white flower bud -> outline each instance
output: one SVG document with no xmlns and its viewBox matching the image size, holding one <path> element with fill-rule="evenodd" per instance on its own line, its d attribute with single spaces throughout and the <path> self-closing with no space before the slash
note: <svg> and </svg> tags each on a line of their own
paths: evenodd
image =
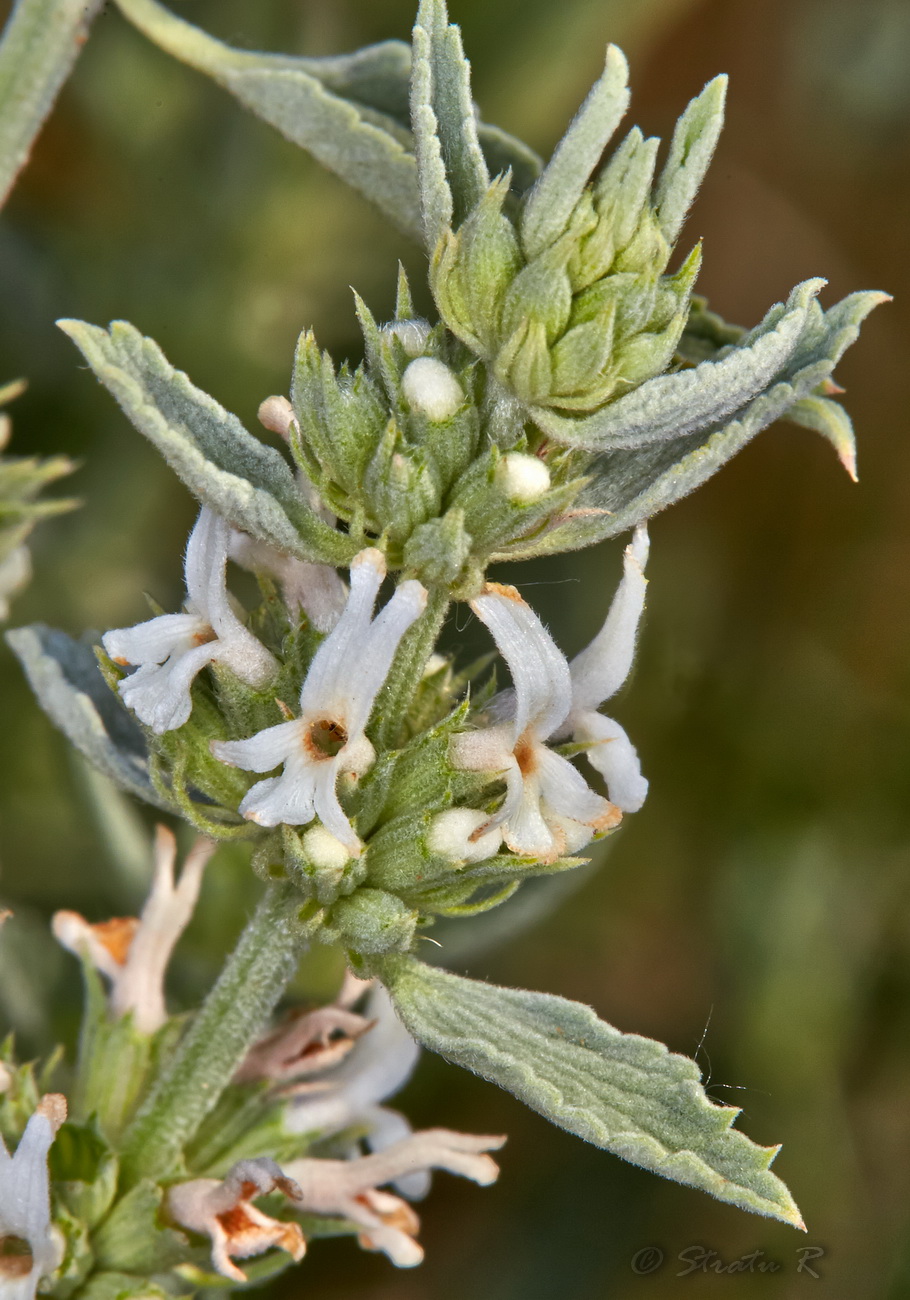
<svg viewBox="0 0 910 1300">
<path fill-rule="evenodd" d="M 399 340 L 406 354 L 412 357 L 420 357 L 424 351 L 431 328 L 428 322 L 420 318 L 390 322 L 382 327 L 382 333 L 388 336 L 395 337 Z"/>
<path fill-rule="evenodd" d="M 290 426 L 296 422 L 296 418 L 292 405 L 286 397 L 280 396 L 270 396 L 261 403 L 258 409 L 258 418 L 261 424 L 267 429 L 278 434 L 287 441 L 290 435 Z"/>
<path fill-rule="evenodd" d="M 475 835 L 490 819 L 489 815 L 481 810 L 462 808 L 452 808 L 437 815 L 433 820 L 427 838 L 427 845 L 430 851 L 456 863 L 463 864 L 480 862 L 496 854 L 501 846 L 502 830 L 496 827 L 479 835 Z"/>
<path fill-rule="evenodd" d="M 301 836 L 301 843 L 304 853 L 313 866 L 320 869 L 341 871 L 350 859 L 351 855 L 343 843 L 322 825 L 315 825 Z"/>
<path fill-rule="evenodd" d="M 432 422 L 442 422 L 452 417 L 464 401 L 464 395 L 460 385 L 453 372 L 444 363 L 430 357 L 419 357 L 408 365 L 402 378 L 402 387 L 405 398 L 413 412 L 427 416 Z"/>
<path fill-rule="evenodd" d="M 497 466 L 496 481 L 499 488 L 510 502 L 522 505 L 530 504 L 542 497 L 549 489 L 551 484 L 550 473 L 545 463 L 537 457 L 522 453 L 514 452 L 505 455 Z"/>
</svg>

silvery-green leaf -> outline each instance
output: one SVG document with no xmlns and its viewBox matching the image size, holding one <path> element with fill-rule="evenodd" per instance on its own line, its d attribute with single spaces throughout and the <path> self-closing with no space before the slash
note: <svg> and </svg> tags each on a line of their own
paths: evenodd
<svg viewBox="0 0 910 1300">
<path fill-rule="evenodd" d="M 760 1147 L 731 1126 L 740 1111 L 712 1103 L 705 1093 L 697 1063 L 648 1038 L 622 1033 L 599 1019 L 590 1007 L 556 996 L 489 985 L 427 966 L 407 956 L 382 960 L 378 970 L 409 1033 L 431 1050 L 501 1086 L 554 1123 L 588 1141 L 663 1176 L 710 1193 L 721 1200 L 802 1228 L 801 1216 L 784 1183 L 769 1170 L 778 1147 Z"/>
<path fill-rule="evenodd" d="M 562 234 L 605 147 L 626 111 L 629 102 L 628 67 L 623 53 L 615 45 L 607 45 L 604 71 L 589 93 L 540 177 L 526 197 L 521 219 L 521 239 L 527 258 L 534 258 Z"/>
<path fill-rule="evenodd" d="M 111 392 L 132 422 L 159 450 L 184 483 L 200 500 L 242 530 L 300 559 L 337 564 L 349 560 L 354 549 L 344 536 L 327 525 L 305 502 L 282 455 L 251 436 L 240 422 L 169 363 L 157 345 L 124 322 L 113 322 L 109 331 L 76 320 L 57 322 L 82 352 L 95 374 Z"/>
<path fill-rule="evenodd" d="M 333 58 L 321 69 L 321 61 L 247 52 L 234 49 L 179 18 L 153 0 L 117 0 L 123 13 L 147 36 L 173 56 L 213 78 L 241 102 L 375 203 L 392 222 L 414 239 L 420 239 L 416 165 L 407 132 L 395 116 L 364 104 L 360 97 L 372 89 L 372 100 L 398 108 L 403 64 L 401 54 L 382 45 L 378 51 L 349 56 L 348 64 Z"/>
<path fill-rule="evenodd" d="M 727 76 L 721 75 L 709 82 L 699 96 L 692 100 L 677 124 L 671 144 L 670 153 L 655 190 L 655 206 L 660 224 L 668 241 L 672 244 L 676 239 L 712 158 L 723 123 Z"/>
<path fill-rule="evenodd" d="M 530 413 L 535 423 L 555 441 L 592 450 L 642 447 L 646 444 L 679 439 L 722 420 L 768 386 L 780 374 L 797 347 L 808 318 L 810 303 L 826 282 L 817 278 L 796 286 L 785 305 L 775 305 L 758 328 L 747 334 L 739 345 L 694 368 L 656 377 L 583 419 L 559 416 L 543 408 L 534 407 Z"/>
<path fill-rule="evenodd" d="M 813 395 L 796 401 L 784 414 L 788 422 L 819 432 L 831 443 L 849 476 L 856 482 L 856 442 L 851 418 L 843 406 L 827 397 Z"/>
<path fill-rule="evenodd" d="M 27 161 L 33 144 L 88 35 L 90 26 L 103 6 L 103 0 L 17 0 L 0 40 L 0 208 L 10 191 L 20 170 Z"/>
<path fill-rule="evenodd" d="M 489 184 L 489 176 L 478 138 L 470 87 L 470 67 L 463 53 L 459 28 L 449 23 L 444 0 L 421 0 L 413 33 L 413 72 L 411 108 L 427 245 L 431 254 L 448 227 L 458 226 L 481 199 Z"/>
<path fill-rule="evenodd" d="M 678 500 L 705 482 L 755 435 L 779 418 L 814 428 L 804 401 L 815 404 L 845 348 L 856 339 L 863 319 L 889 297 L 881 292 L 864 292 L 850 295 L 825 313 L 813 302 L 802 338 L 777 380 L 729 419 L 680 440 L 601 454 L 588 469 L 590 480 L 573 510 L 538 537 L 506 547 L 496 558 L 523 558 L 577 549 L 617 535 Z M 844 424 L 825 409 L 826 428 L 820 429 L 835 445 L 848 471 L 851 446 L 844 438 Z"/>
<path fill-rule="evenodd" d="M 93 766 L 122 788 L 148 803 L 172 812 L 155 790 L 149 778 L 146 742 L 140 729 L 102 677 L 92 646 L 73 640 L 64 633 L 40 624 L 7 631 L 6 639 L 21 663 L 39 703 L 54 723 Z"/>
</svg>

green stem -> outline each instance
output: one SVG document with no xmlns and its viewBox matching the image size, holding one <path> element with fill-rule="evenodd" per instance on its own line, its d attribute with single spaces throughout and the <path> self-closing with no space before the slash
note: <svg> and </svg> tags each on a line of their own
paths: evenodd
<svg viewBox="0 0 910 1300">
<path fill-rule="evenodd" d="M 292 921 L 300 899 L 291 886 L 270 885 L 210 993 L 159 1080 L 122 1138 L 123 1168 L 129 1183 L 143 1177 L 161 1178 L 176 1166 L 180 1153 L 221 1096 L 295 972 L 304 940 Z"/>
<path fill-rule="evenodd" d="M 406 713 L 424 672 L 427 662 L 435 647 L 450 601 L 448 588 L 436 587 L 429 590 L 426 609 L 403 637 L 391 669 L 377 700 L 377 722 L 372 732 L 372 738 L 378 750 L 395 748 L 400 742 Z"/>
<path fill-rule="evenodd" d="M 0 207 L 5 201 L 19 172 L 28 159 L 32 145 L 51 109 L 86 39 L 90 25 L 102 7 L 103 0 L 17 0 L 0 40 Z"/>
</svg>

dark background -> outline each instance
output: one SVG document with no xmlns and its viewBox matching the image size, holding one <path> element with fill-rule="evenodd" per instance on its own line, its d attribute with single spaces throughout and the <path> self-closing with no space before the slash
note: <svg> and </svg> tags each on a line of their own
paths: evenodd
<svg viewBox="0 0 910 1300">
<path fill-rule="evenodd" d="M 685 237 L 706 240 L 700 289 L 727 318 L 751 325 L 799 279 L 827 275 L 826 304 L 860 287 L 893 292 L 838 370 L 860 438 L 858 488 L 818 436 L 782 424 L 767 432 L 697 494 L 654 521 L 649 607 L 635 676 L 615 710 L 638 746 L 653 792 L 612 843 L 609 858 L 572 896 L 548 901 L 546 922 L 474 955 L 471 973 L 582 999 L 623 1030 L 644 1032 L 701 1061 L 714 1098 L 743 1106 L 741 1125 L 755 1140 L 785 1144 L 776 1166 L 804 1210 L 809 1238 L 644 1173 L 555 1130 L 492 1087 L 427 1058 L 400 1103 L 416 1123 L 511 1134 L 497 1187 L 483 1191 L 441 1175 L 425 1208 L 426 1264 L 407 1274 L 345 1242 L 314 1243 L 307 1261 L 276 1284 L 275 1294 L 377 1300 L 591 1300 L 681 1296 L 910 1296 L 910 966 L 910 815 L 910 535 L 903 355 L 908 327 L 910 7 L 905 0 L 455 0 L 483 113 L 548 153 L 600 68 L 605 40 L 620 43 L 632 63 L 632 121 L 666 138 L 686 102 L 717 71 L 731 73 L 729 124 Z M 398 257 L 420 278 L 423 258 L 352 193 L 205 80 L 156 51 L 111 10 L 103 15 L 4 215 L 0 240 L 0 379 L 27 375 L 31 389 L 14 407 L 14 451 L 69 452 L 83 463 L 72 483 L 85 508 L 46 525 L 34 537 L 35 581 L 14 607 L 12 623 L 41 619 L 77 633 L 145 618 L 144 589 L 172 609 L 183 597 L 179 555 L 195 509 L 186 493 L 89 375 L 52 320 L 128 318 L 249 426 L 264 395 L 285 390 L 297 330 L 310 325 L 338 357 L 358 355 L 349 284 L 383 317 L 390 313 Z M 5 649 L 0 700 L 0 886 L 19 914 L 2 936 L 0 1007 L 28 1052 L 75 1033 L 79 991 L 74 964 L 48 941 L 43 918 L 62 905 L 99 919 L 136 902 L 144 867 L 135 814 L 92 789 L 31 699 Z M 236 45 L 318 54 L 408 33 L 414 12 L 406 0 L 191 0 L 173 8 Z M 595 632 L 620 571 L 616 544 L 495 575 L 522 584 L 568 654 Z M 202 907 L 174 965 L 173 1002 L 187 1005 L 207 986 L 255 891 L 242 858 L 226 852 L 210 872 Z M 775 1274 L 679 1277 L 678 1252 L 702 1243 L 730 1262 L 757 1248 L 782 1265 Z M 639 1277 L 629 1262 L 647 1244 L 667 1252 L 662 1269 Z M 803 1244 L 824 1248 L 819 1281 L 795 1268 Z M 304 974 L 310 992 L 330 986 L 324 961 Z M 49 1016 L 34 998 L 35 981 L 53 997 Z M 117 838 L 110 851 L 99 817 Z"/>
</svg>

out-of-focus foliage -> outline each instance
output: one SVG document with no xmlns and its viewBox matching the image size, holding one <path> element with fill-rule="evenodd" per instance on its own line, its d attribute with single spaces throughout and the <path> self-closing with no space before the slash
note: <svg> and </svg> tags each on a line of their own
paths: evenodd
<svg viewBox="0 0 910 1300">
<path fill-rule="evenodd" d="M 889 287 L 897 301 L 867 324 L 864 351 L 849 354 L 839 372 L 860 437 L 858 489 L 832 466 L 829 450 L 786 425 L 766 435 L 691 499 L 656 521 L 640 666 L 623 706 L 653 786 L 646 808 L 612 843 L 608 863 L 562 906 L 551 926 L 470 963 L 471 974 L 591 1001 L 611 1023 L 655 1036 L 704 1063 L 712 1097 L 744 1106 L 752 1135 L 786 1141 L 777 1165 L 803 1209 L 828 1297 L 902 1297 L 910 1284 L 910 1112 L 905 1104 L 910 1076 L 910 815 L 910 541 L 905 500 L 910 463 L 900 382 L 907 330 L 910 119 L 905 78 L 910 26 L 897 0 L 802 0 L 759 7 L 742 0 L 452 1 L 452 17 L 463 25 L 483 114 L 547 153 L 598 70 L 605 39 L 621 44 L 636 71 L 630 120 L 667 138 L 680 106 L 718 71 L 731 73 L 728 128 L 684 237 L 705 239 L 699 288 L 728 320 L 755 320 L 796 281 L 825 273 L 832 301 L 861 282 Z M 104 13 L 5 213 L 0 235 L 0 346 L 4 375 L 27 374 L 31 387 L 15 408 L 17 452 L 78 456 L 82 512 L 45 523 L 34 539 L 34 584 L 16 603 L 14 622 L 42 619 L 72 631 L 125 625 L 144 616 L 143 588 L 174 609 L 181 592 L 179 554 L 194 511 L 187 493 L 78 366 L 52 320 L 129 318 L 248 425 L 261 398 L 283 388 L 297 331 L 308 324 L 337 356 L 358 355 L 351 283 L 381 320 L 391 314 L 398 257 L 421 282 L 422 256 L 355 195 L 202 78 L 150 47 L 111 10 Z M 813 1281 L 796 1273 L 799 1239 L 604 1158 L 441 1062 L 425 1061 L 407 1105 L 414 1119 L 513 1133 L 499 1185 L 479 1202 L 441 1184 L 424 1234 L 428 1262 L 411 1275 L 335 1243 L 319 1243 L 283 1292 L 422 1300 L 481 1294 L 495 1300 L 637 1296 L 644 1284 L 630 1264 L 641 1247 L 659 1244 L 667 1259 L 647 1283 L 651 1296 L 677 1295 L 680 1250 L 704 1242 L 729 1262 L 757 1248 L 783 1265 L 773 1276 L 723 1278 L 724 1295 L 791 1297 Z M 39 921 L 55 906 L 105 917 L 142 897 L 130 812 L 95 791 L 32 701 L 3 650 L 0 822 L 3 897 L 23 900 L 5 936 L 0 997 L 28 1052 L 73 1029 L 79 998 Z M 404 0 L 186 0 L 179 13 L 235 46 L 322 55 L 409 33 L 414 7 Z M 585 643 L 619 571 L 618 553 L 605 548 L 538 563 L 533 600 L 570 653 Z M 208 878 L 202 907 L 180 953 L 175 1001 L 190 1002 L 209 982 L 254 889 L 238 848 Z M 55 1025 L 44 1025 L 21 990 L 35 959 L 55 994 Z M 313 960 L 300 982 L 314 997 L 329 992 L 334 973 Z M 118 827 L 122 867 L 109 857 L 99 817 Z"/>
</svg>

